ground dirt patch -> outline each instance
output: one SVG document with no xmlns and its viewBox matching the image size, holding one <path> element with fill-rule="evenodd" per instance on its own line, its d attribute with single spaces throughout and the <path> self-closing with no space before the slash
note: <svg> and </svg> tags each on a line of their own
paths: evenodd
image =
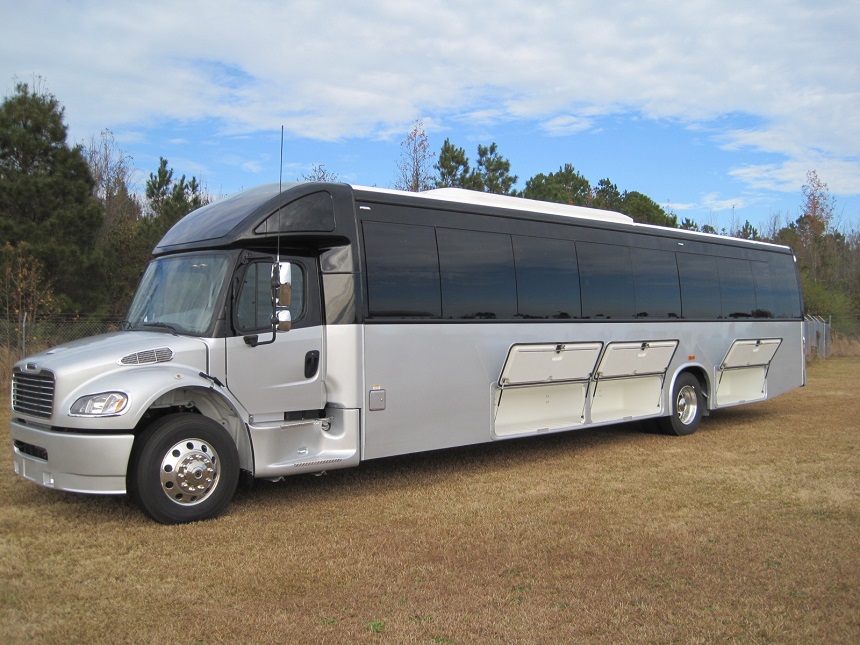
<svg viewBox="0 0 860 645">
<path fill-rule="evenodd" d="M 858 643 L 860 634 L 860 358 L 820 361 L 810 368 L 808 386 L 771 401 L 714 413 L 693 437 L 673 438 L 644 433 L 634 424 L 379 461 L 320 477 L 302 476 L 241 491 L 226 514 L 214 521 L 171 527 L 153 524 L 123 498 L 100 498 L 46 490 L 14 477 L 8 455 L 0 464 L 0 642 L 128 642 L 399 643 Z M 9 446 L 4 408 L 0 441 Z"/>
</svg>

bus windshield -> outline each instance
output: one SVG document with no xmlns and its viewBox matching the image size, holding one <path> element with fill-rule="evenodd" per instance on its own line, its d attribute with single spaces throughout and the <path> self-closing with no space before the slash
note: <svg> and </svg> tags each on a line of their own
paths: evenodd
<svg viewBox="0 0 860 645">
<path fill-rule="evenodd" d="M 195 253 L 163 257 L 152 261 L 148 266 L 141 280 L 130 309 L 124 328 L 128 330 L 167 330 L 176 333 L 192 335 L 203 335 L 211 328 L 230 264 L 229 256 L 222 253 Z"/>
</svg>

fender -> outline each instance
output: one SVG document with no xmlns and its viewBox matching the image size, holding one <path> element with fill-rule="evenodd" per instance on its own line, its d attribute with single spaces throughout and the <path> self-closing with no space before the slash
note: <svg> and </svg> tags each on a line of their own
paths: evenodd
<svg viewBox="0 0 860 645">
<path fill-rule="evenodd" d="M 203 414 L 223 426 L 233 439 L 239 450 L 241 467 L 253 471 L 253 461 L 247 425 L 248 413 L 228 389 L 215 378 L 191 366 L 171 363 L 131 368 L 120 374 L 114 371 L 91 380 L 76 388 L 57 403 L 56 410 L 65 412 L 56 415 L 66 427 L 89 432 L 122 433 L 134 434 L 142 421 L 144 414 L 154 408 L 167 407 L 194 407 Z M 112 416 L 73 416 L 68 412 L 73 402 L 80 397 L 109 391 L 121 391 L 129 397 L 129 404 L 122 413 Z"/>
<path fill-rule="evenodd" d="M 696 362 L 686 362 L 679 365 L 673 372 L 670 379 L 667 375 L 668 384 L 664 386 L 663 390 L 664 402 L 664 410 L 671 410 L 671 400 L 674 389 L 675 382 L 681 373 L 688 371 L 697 376 L 701 382 L 702 388 L 702 394 L 705 399 L 705 404 L 703 407 L 703 416 L 708 416 L 711 409 L 711 403 L 713 399 L 711 395 L 712 381 L 711 376 L 703 364 Z"/>
</svg>

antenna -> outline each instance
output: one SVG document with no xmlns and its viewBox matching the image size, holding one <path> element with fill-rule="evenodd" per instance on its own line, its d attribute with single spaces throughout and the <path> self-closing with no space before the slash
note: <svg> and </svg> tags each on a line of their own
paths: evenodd
<svg viewBox="0 0 860 645">
<path fill-rule="evenodd" d="M 284 127 L 282 124 L 281 129 L 280 152 L 280 160 L 279 183 L 279 193 L 282 187 L 283 163 L 283 158 L 284 136 Z"/>
<path fill-rule="evenodd" d="M 245 336 L 244 340 L 246 344 L 252 347 L 274 343 L 276 338 L 279 325 L 277 306 L 277 299 L 281 288 L 280 275 L 280 243 L 282 204 L 278 206 L 277 215 L 277 223 L 275 228 L 276 240 L 276 257 L 271 269 L 270 284 L 273 310 L 272 325 L 272 339 L 260 343 L 258 336 L 255 334 Z M 282 124 L 281 131 L 279 183 L 279 199 L 282 192 L 283 158 L 284 136 L 284 127 Z"/>
<path fill-rule="evenodd" d="M 280 152 L 279 184 L 279 196 L 282 192 L 283 161 L 284 139 L 284 127 L 282 123 L 281 129 Z M 279 267 L 280 261 L 280 237 L 281 212 L 282 206 L 279 206 L 278 213 L 278 219 L 277 217 L 278 224 L 276 232 L 276 262 Z"/>
</svg>

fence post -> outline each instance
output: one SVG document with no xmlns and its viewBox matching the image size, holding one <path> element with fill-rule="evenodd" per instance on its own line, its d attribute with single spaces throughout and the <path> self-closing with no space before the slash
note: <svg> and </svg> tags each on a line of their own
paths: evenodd
<svg viewBox="0 0 860 645">
<path fill-rule="evenodd" d="M 831 323 L 827 321 L 821 316 L 807 314 L 804 318 L 804 334 L 807 340 L 807 355 L 812 356 L 813 348 L 816 355 L 824 359 L 829 358 L 831 343 L 830 335 L 831 333 Z M 832 317 L 828 318 L 832 321 Z"/>
</svg>

